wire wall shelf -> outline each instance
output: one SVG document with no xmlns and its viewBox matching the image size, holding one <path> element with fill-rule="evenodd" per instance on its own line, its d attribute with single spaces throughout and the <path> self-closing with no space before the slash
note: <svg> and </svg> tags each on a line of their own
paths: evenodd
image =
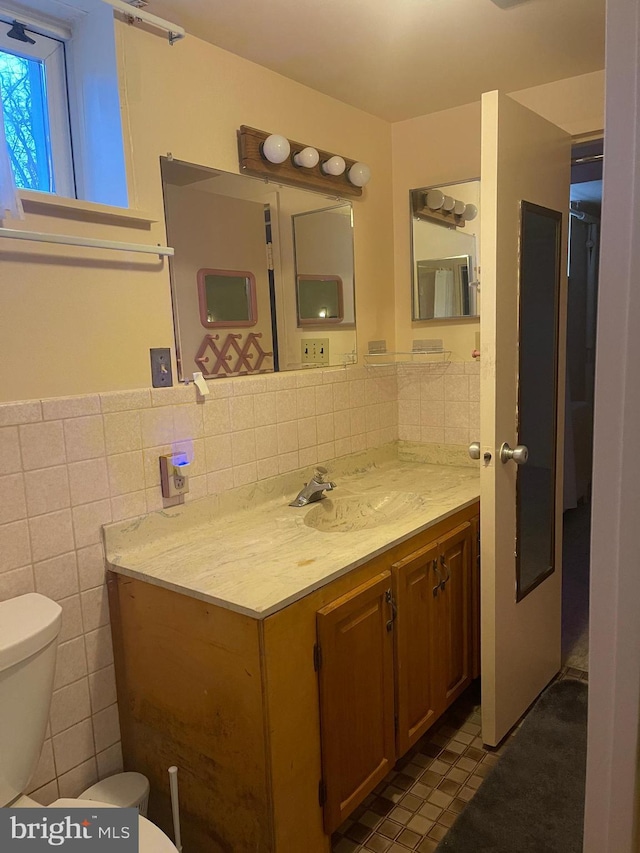
<svg viewBox="0 0 640 853">
<path fill-rule="evenodd" d="M 364 362 L 368 368 L 396 366 L 403 368 L 414 369 L 419 368 L 431 370 L 444 368 L 451 361 L 451 351 L 443 350 L 423 351 L 417 350 L 409 351 L 391 351 L 371 352 L 364 354 Z"/>
</svg>

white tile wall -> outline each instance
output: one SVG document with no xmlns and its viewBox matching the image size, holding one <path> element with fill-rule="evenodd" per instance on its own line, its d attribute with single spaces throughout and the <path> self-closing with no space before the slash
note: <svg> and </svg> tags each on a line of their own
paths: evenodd
<svg viewBox="0 0 640 853">
<path fill-rule="evenodd" d="M 399 438 L 403 440 L 452 445 L 466 445 L 479 439 L 479 362 L 451 363 L 445 366 L 433 365 L 415 368 L 398 367 L 398 410 Z"/>
<path fill-rule="evenodd" d="M 192 457 L 189 500 L 380 445 L 396 439 L 463 445 L 479 437 L 479 364 L 472 362 L 431 370 L 343 368 L 214 381 L 207 399 L 197 400 L 194 388 L 144 389 L 39 401 L 0 404 L 0 600 L 36 590 L 60 602 L 63 614 L 49 732 L 32 786 L 33 795 L 46 805 L 59 796 L 76 796 L 88 785 L 122 768 L 113 661 L 100 530 L 102 524 L 135 516 L 167 506 L 159 491 L 158 455 L 180 448 Z"/>
<path fill-rule="evenodd" d="M 63 615 L 48 736 L 32 786 L 33 795 L 46 805 L 59 796 L 75 796 L 98 779 L 122 768 L 114 672 L 100 528 L 104 523 L 136 516 L 172 503 L 161 499 L 157 456 L 181 447 L 192 457 L 188 501 L 394 440 L 398 437 L 398 389 L 394 370 L 350 367 L 211 381 L 211 395 L 198 401 L 193 386 L 167 389 L 143 389 L 48 400 L 0 404 L 0 600 L 36 590 L 60 602 Z"/>
</svg>

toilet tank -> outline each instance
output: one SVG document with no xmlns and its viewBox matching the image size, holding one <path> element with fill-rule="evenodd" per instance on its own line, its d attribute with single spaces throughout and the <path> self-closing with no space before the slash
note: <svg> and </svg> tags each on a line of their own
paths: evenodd
<svg viewBox="0 0 640 853">
<path fill-rule="evenodd" d="M 35 592 L 0 603 L 0 807 L 6 806 L 26 791 L 37 766 L 45 735 L 51 700 L 55 668 L 57 640 L 61 624 L 61 607 L 55 602 Z"/>
</svg>

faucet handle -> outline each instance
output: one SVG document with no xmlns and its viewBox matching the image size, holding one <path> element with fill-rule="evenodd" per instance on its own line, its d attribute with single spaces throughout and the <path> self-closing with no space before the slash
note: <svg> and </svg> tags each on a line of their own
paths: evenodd
<svg viewBox="0 0 640 853">
<path fill-rule="evenodd" d="M 325 483 L 324 477 L 328 474 L 328 469 L 322 466 L 316 466 L 314 477 L 317 483 Z"/>
</svg>

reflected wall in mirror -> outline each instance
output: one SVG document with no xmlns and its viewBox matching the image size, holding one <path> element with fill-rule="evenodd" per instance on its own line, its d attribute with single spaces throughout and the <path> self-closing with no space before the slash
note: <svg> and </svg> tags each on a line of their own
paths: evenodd
<svg viewBox="0 0 640 853">
<path fill-rule="evenodd" d="M 314 325 L 339 324 L 344 328 L 355 324 L 354 288 L 353 273 L 353 239 L 352 212 L 350 203 L 299 214 L 293 217 L 295 262 L 298 286 L 297 319 L 298 325 Z"/>
<path fill-rule="evenodd" d="M 242 326 L 254 326 L 257 321 L 257 311 L 255 277 L 252 272 L 246 272 L 227 270 L 200 269 L 197 276 L 200 316 L 201 324 L 207 328 Z"/>
<path fill-rule="evenodd" d="M 341 278 L 337 276 L 323 276 L 297 275 L 297 286 L 298 325 L 334 324 L 343 322 L 344 317 L 343 294 L 343 287 Z"/>
<path fill-rule="evenodd" d="M 312 323 L 323 327 L 323 337 L 329 340 L 329 364 L 336 365 L 354 361 L 356 346 L 351 205 L 327 199 L 321 194 L 282 186 L 247 176 L 228 173 L 168 158 L 161 158 L 167 238 L 176 251 L 170 266 L 178 371 L 181 381 L 200 370 L 209 378 L 277 370 L 301 368 L 305 337 L 314 337 L 307 323 L 299 323 L 298 302 L 298 273 L 310 280 L 317 276 L 342 280 L 343 321 L 331 318 L 330 324 Z M 306 267 L 297 269 L 294 245 L 294 221 L 305 219 L 300 243 Z M 348 228 L 332 228 L 332 222 L 338 219 L 348 222 Z M 313 300 L 308 299 L 304 311 L 313 311 Z M 333 313 L 334 305 L 328 301 L 321 306 Z M 321 213 L 344 210 L 327 218 Z"/>
<path fill-rule="evenodd" d="M 412 220 L 412 319 L 416 321 L 471 317 L 479 316 L 478 284 L 480 267 L 479 252 L 480 227 L 479 223 L 480 181 L 473 181 L 410 190 L 410 200 Z"/>
</svg>

